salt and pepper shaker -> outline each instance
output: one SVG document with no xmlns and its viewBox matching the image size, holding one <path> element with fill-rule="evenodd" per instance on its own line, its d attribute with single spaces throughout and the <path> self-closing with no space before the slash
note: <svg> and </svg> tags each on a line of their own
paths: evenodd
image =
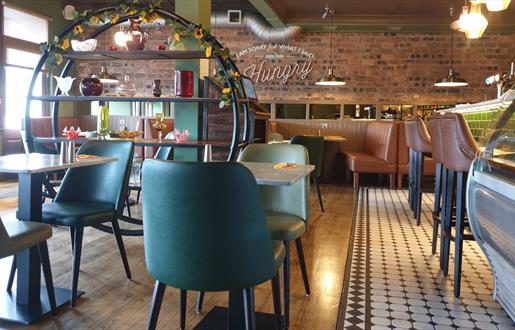
<svg viewBox="0 0 515 330">
<path fill-rule="evenodd" d="M 71 163 L 76 161 L 75 148 L 75 141 L 73 140 L 67 140 L 65 141 L 61 141 L 60 160 L 63 163 Z"/>
</svg>

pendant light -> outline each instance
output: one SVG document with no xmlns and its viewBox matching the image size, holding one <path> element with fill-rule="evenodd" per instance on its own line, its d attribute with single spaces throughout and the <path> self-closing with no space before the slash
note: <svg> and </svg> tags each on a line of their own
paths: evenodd
<svg viewBox="0 0 515 330">
<path fill-rule="evenodd" d="M 468 84 L 465 79 L 458 77 L 458 75 L 454 72 L 452 64 L 453 64 L 454 51 L 454 32 L 451 32 L 451 51 L 450 68 L 447 76 L 444 77 L 440 79 L 435 82 L 434 86 L 441 87 L 460 87 L 467 86 Z"/>
<path fill-rule="evenodd" d="M 330 42 L 330 48 L 329 65 L 328 74 L 320 78 L 315 84 L 321 86 L 342 86 L 346 84 L 343 79 L 335 76 L 333 72 L 333 68 L 332 66 L 333 62 L 332 57 L 332 36 L 334 27 L 333 22 L 333 16 L 335 12 L 332 8 L 326 7 L 325 12 L 322 17 L 324 20 L 329 14 L 331 19 Z"/>
<path fill-rule="evenodd" d="M 451 27 L 460 31 L 464 32 L 468 39 L 476 39 L 481 38 L 485 30 L 488 25 L 488 21 L 483 15 L 481 11 L 481 2 L 471 2 L 470 6 L 465 5 L 462 9 L 462 12 L 459 19 L 455 24 L 451 25 Z"/>
<path fill-rule="evenodd" d="M 501 11 L 507 9 L 510 4 L 511 0 L 483 0 L 479 1 L 476 2 L 478 2 L 485 3 L 488 10 L 489 11 L 498 12 L 496 11 Z"/>
</svg>

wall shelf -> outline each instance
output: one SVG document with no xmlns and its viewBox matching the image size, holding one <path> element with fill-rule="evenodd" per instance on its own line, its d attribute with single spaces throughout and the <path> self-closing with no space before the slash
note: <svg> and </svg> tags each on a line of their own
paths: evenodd
<svg viewBox="0 0 515 330">
<path fill-rule="evenodd" d="M 99 51 L 69 52 L 63 54 L 63 58 L 70 60 L 79 60 L 83 61 L 90 60 L 100 60 L 104 61 L 107 60 L 159 60 L 182 59 L 206 59 L 205 51 L 201 50 L 175 51 L 151 51 L 147 50 L 129 51 L 117 50 L 119 51 Z"/>
<path fill-rule="evenodd" d="M 33 96 L 29 98 L 32 100 L 45 101 L 60 102 L 64 102 L 68 101 L 72 102 L 79 101 L 94 101 L 117 102 L 163 102 L 186 103 L 219 103 L 221 99 L 217 98 L 213 98 L 193 97 L 189 98 L 173 97 L 155 97 L 151 96 L 147 97 L 130 97 L 108 96 L 62 96 L 58 95 L 56 96 Z"/>
</svg>

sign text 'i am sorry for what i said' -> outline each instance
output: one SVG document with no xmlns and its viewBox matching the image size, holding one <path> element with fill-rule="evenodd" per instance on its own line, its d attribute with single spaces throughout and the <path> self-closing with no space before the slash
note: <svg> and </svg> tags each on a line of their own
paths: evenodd
<svg viewBox="0 0 515 330">
<path fill-rule="evenodd" d="M 235 53 L 236 58 L 243 58 L 253 54 L 252 58 L 258 59 L 257 63 L 247 64 L 242 73 L 251 78 L 256 83 L 266 83 L 276 80 L 285 85 L 292 77 L 302 80 L 305 80 L 313 69 L 313 64 L 314 54 L 306 49 L 286 44 L 281 44 L 269 43 L 248 47 L 240 50 Z"/>
</svg>

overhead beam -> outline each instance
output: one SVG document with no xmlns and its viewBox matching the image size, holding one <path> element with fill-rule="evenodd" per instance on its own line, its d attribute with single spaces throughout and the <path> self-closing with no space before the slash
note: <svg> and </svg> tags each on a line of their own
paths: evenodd
<svg viewBox="0 0 515 330">
<path fill-rule="evenodd" d="M 267 0 L 249 0 L 249 1 L 271 25 L 275 28 L 280 28 L 285 27 L 285 25 L 281 18 L 278 15 L 269 5 L 266 1 Z"/>
</svg>

